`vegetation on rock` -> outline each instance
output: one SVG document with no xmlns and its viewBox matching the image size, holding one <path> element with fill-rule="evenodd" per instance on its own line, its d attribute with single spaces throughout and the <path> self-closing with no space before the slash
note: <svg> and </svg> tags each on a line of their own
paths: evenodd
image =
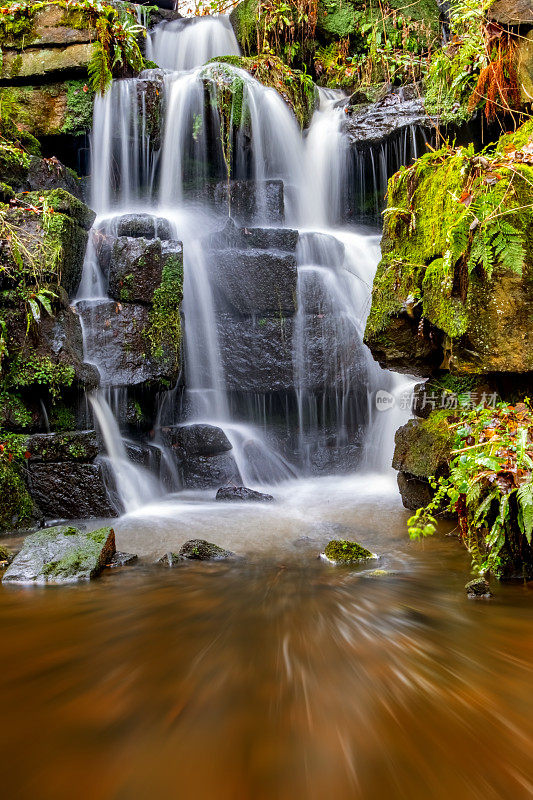
<svg viewBox="0 0 533 800">
<path fill-rule="evenodd" d="M 493 408 L 485 403 L 448 419 L 449 430 L 455 439 L 448 474 L 432 481 L 436 493 L 430 504 L 417 512 L 409 521 L 409 533 L 413 539 L 433 534 L 436 529 L 435 515 L 445 503 L 449 510 L 457 513 L 461 539 L 472 555 L 474 571 L 482 573 L 490 572 L 498 577 L 533 577 L 533 414 L 528 401 L 514 406 L 502 402 Z"/>
<path fill-rule="evenodd" d="M 327 545 L 324 552 L 326 559 L 336 564 L 349 564 L 356 563 L 363 560 L 373 559 L 377 557 L 370 551 L 359 544 L 355 542 L 346 540 L 332 540 Z"/>
</svg>

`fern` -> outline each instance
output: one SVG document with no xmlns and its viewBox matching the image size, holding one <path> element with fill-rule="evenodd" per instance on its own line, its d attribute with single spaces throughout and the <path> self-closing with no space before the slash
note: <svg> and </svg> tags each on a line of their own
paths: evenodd
<svg viewBox="0 0 533 800">
<path fill-rule="evenodd" d="M 112 82 L 112 73 L 109 66 L 107 55 L 101 42 L 99 41 L 94 44 L 92 57 L 88 65 L 89 82 L 92 90 L 96 93 L 104 94 L 109 88 Z"/>
<path fill-rule="evenodd" d="M 519 487 L 516 491 L 519 508 L 519 515 L 518 519 L 522 532 L 526 537 L 529 546 L 532 542 L 533 522 L 533 483 L 529 482 Z"/>
</svg>

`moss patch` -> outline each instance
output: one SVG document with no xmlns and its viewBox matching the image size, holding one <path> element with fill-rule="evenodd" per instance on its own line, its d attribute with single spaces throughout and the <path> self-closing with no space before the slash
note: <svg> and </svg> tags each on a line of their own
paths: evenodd
<svg viewBox="0 0 533 800">
<path fill-rule="evenodd" d="M 347 540 L 331 540 L 325 548 L 324 554 L 327 559 L 337 564 L 350 564 L 365 560 L 372 559 L 376 557 L 372 552 L 355 542 Z"/>
<path fill-rule="evenodd" d="M 168 258 L 163 269 L 161 285 L 155 290 L 149 317 L 149 325 L 145 332 L 145 337 L 148 342 L 151 356 L 164 364 L 166 370 L 174 374 L 178 372 L 180 367 L 181 341 L 181 323 L 180 308 L 183 295 L 183 256 L 177 254 Z"/>
</svg>

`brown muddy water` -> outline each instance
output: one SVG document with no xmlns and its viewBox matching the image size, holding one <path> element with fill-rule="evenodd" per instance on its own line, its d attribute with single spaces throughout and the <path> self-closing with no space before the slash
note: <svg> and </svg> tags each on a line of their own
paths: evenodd
<svg viewBox="0 0 533 800">
<path fill-rule="evenodd" d="M 91 584 L 60 588 L 0 588 L 0 625 L 2 649 L 1 710 L 2 795 L 6 798 L 125 800 L 140 798 L 178 798 L 182 800 L 345 800 L 393 798 L 448 800 L 533 797 L 532 590 L 524 586 L 495 586 L 492 601 L 468 601 L 462 588 L 469 575 L 469 558 L 445 526 L 439 536 L 422 544 L 408 542 L 405 531 L 406 516 L 395 491 L 380 479 L 318 480 L 279 490 L 279 502 L 269 507 L 220 506 L 197 496 L 175 498 L 116 522 L 117 545 L 143 555 L 139 565 L 108 573 Z M 153 558 L 199 533 L 246 556 L 234 564 L 191 564 L 172 569 L 152 566 Z M 357 539 L 383 558 L 354 570 L 330 566 L 315 557 L 333 535 Z M 371 575 L 376 567 L 394 574 Z"/>
</svg>

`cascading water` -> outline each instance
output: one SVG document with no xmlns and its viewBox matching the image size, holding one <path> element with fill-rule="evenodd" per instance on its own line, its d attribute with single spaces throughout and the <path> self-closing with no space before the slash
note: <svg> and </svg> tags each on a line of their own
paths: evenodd
<svg viewBox="0 0 533 800">
<path fill-rule="evenodd" d="M 183 296 L 185 397 L 178 402 L 178 392 L 168 393 L 164 401 L 166 423 L 205 423 L 222 428 L 230 442 L 240 481 L 249 485 L 267 485 L 315 471 L 353 471 L 362 458 L 367 470 L 386 468 L 390 462 L 391 433 L 408 413 L 398 407 L 386 415 L 376 414 L 371 398 L 378 388 L 394 394 L 406 382 L 380 369 L 362 342 L 374 271 L 379 257 L 377 235 L 343 230 L 344 202 L 352 178 L 349 143 L 344 131 L 342 95 L 320 89 L 320 104 L 304 139 L 293 115 L 278 93 L 261 85 L 246 72 L 223 64 L 201 65 L 212 57 L 239 52 L 227 18 L 162 24 L 150 35 L 148 55 L 171 72 L 149 70 L 138 78 L 115 82 L 107 95 L 95 101 L 92 188 L 93 205 L 99 214 L 87 253 L 78 302 L 83 324 L 86 359 L 97 365 L 109 402 L 113 385 L 120 385 L 111 355 L 108 365 L 94 331 L 101 320 L 95 310 L 111 303 L 98 245 L 99 237 L 116 236 L 116 218 L 128 212 L 146 212 L 168 221 L 172 240 L 183 242 L 184 274 Z M 252 388 L 245 403 L 232 377 L 225 318 L 227 300 L 224 289 L 228 266 L 271 257 L 278 264 L 296 265 L 295 316 L 281 319 L 281 347 L 287 347 L 283 329 L 287 325 L 293 377 L 280 396 Z M 301 230 L 296 252 L 281 252 L 274 232 L 267 245 L 227 244 L 225 254 L 207 247 L 209 236 L 224 227 L 228 209 L 224 181 L 225 165 L 221 137 L 220 96 L 240 90 L 239 101 L 231 101 L 231 123 L 236 130 L 230 161 L 232 180 L 254 180 L 253 207 L 245 208 L 249 222 L 265 226 L 281 223 L 272 213 L 271 194 L 283 180 L 285 223 Z M 146 501 L 136 469 L 129 459 L 103 392 L 90 402 L 104 436 L 121 503 L 129 510 Z M 263 319 L 246 316 L 248 333 L 265 325 L 275 333 L 275 312 Z M 153 125 L 154 98 L 161 96 L 164 121 L 160 132 Z M 166 488 L 177 489 L 172 466 L 168 466 Z M 156 437 L 165 464 L 170 465 L 173 457 Z M 150 484 L 147 492 L 162 492 L 161 485 Z M 240 323 L 232 316 L 229 330 Z M 243 209 L 232 209 L 237 218 Z"/>
</svg>

